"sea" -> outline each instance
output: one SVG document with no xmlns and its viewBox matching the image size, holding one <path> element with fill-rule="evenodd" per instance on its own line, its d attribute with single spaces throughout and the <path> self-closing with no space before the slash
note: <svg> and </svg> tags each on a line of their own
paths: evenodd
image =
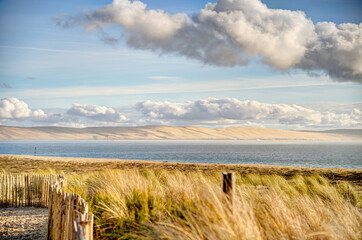
<svg viewBox="0 0 362 240">
<path fill-rule="evenodd" d="M 290 166 L 317 167 L 328 168 L 347 168 L 362 169 L 362 143 L 342 142 L 271 142 L 255 141 L 251 142 L 245 141 L 7 141 L 5 142 L 0 142 L 0 154 L 32 155 L 43 156 L 70 157 L 95 158 L 127 159 L 195 163 L 245 164 L 260 164 Z"/>
</svg>

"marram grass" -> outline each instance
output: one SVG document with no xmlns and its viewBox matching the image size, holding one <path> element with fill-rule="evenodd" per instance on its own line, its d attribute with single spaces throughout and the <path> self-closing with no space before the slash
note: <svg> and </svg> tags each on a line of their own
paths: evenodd
<svg viewBox="0 0 362 240">
<path fill-rule="evenodd" d="M 332 184 L 326 179 L 318 175 L 305 177 L 299 176 L 287 180 L 283 177 L 275 175 L 236 175 L 236 187 L 234 208 L 230 208 L 221 189 L 221 173 L 217 172 L 208 174 L 196 172 L 187 173 L 178 171 L 152 170 L 111 170 L 79 175 L 73 174 L 67 175 L 67 191 L 80 193 L 90 204 L 91 210 L 96 216 L 95 239 L 173 239 L 188 240 L 271 239 L 362 239 L 361 231 L 362 227 L 361 202 L 356 192 L 348 183 Z"/>
</svg>

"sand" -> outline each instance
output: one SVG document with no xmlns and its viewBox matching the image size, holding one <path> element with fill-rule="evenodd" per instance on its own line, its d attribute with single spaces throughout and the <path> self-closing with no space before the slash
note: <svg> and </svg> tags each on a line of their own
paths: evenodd
<svg viewBox="0 0 362 240">
<path fill-rule="evenodd" d="M 244 127 L 238 127 L 210 129 L 198 127 L 153 126 L 135 127 L 105 127 L 83 128 L 44 127 L 34 127 L 30 128 L 16 127 L 0 126 L 0 141 L 20 141 L 18 140 L 35 141 L 64 140 L 149 140 L 221 140 L 244 141 L 357 141 L 362 142 L 362 130 L 354 130 L 354 134 L 349 134 L 350 132 L 343 131 L 335 132 L 304 132 L 264 128 Z"/>
<path fill-rule="evenodd" d="M 7 240 L 5 239 L 12 240 L 20 239 L 24 240 L 26 239 L 29 240 L 42 240 L 46 238 L 46 230 L 48 215 L 48 209 L 42 208 L 27 207 L 25 208 L 0 208 L 0 239 Z"/>
</svg>

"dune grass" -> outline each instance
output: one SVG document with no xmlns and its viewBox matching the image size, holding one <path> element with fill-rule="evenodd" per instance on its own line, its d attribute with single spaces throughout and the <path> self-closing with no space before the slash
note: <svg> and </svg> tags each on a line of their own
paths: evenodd
<svg viewBox="0 0 362 240">
<path fill-rule="evenodd" d="M 266 166 L 206 164 L 160 163 L 121 160 L 112 162 L 49 161 L 45 159 L 29 159 L 18 156 L 0 156 L 0 171 L 6 173 L 26 173 L 64 174 L 67 179 L 66 191 L 78 193 L 89 202 L 91 211 L 95 214 L 95 239 L 212 239 L 358 239 L 362 239 L 362 230 L 361 169 L 330 169 Z M 232 171 L 236 173 L 236 192 L 234 208 L 230 208 L 221 189 L 221 171 Z"/>
<path fill-rule="evenodd" d="M 80 193 L 90 204 L 90 208 L 96 218 L 95 234 L 96 239 L 209 239 L 340 239 L 361 239 L 362 220 L 361 209 L 361 202 L 358 195 L 351 185 L 344 183 L 331 184 L 327 179 L 318 175 L 312 176 L 296 176 L 289 179 L 276 175 L 236 175 L 236 186 L 234 207 L 232 209 L 221 190 L 221 172 L 215 172 L 205 173 L 142 169 L 144 170 L 108 170 L 84 174 L 67 174 L 67 180 L 66 191 Z"/>
</svg>

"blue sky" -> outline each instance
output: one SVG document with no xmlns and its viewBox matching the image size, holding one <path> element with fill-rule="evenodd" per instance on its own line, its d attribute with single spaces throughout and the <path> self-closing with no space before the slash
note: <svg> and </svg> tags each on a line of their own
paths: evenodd
<svg viewBox="0 0 362 240">
<path fill-rule="evenodd" d="M 335 114 L 341 113 L 338 106 L 345 104 L 356 107 L 346 109 L 362 111 L 361 105 L 356 104 L 362 101 L 362 89 L 359 77 L 335 78 L 328 66 L 325 72 L 323 67 L 289 67 L 281 71 L 276 63 L 263 63 L 263 49 L 258 56 L 248 56 L 249 63 L 245 66 L 238 65 L 230 67 L 221 66 L 181 54 L 176 51 L 167 50 L 162 46 L 153 51 L 126 44 L 128 34 L 118 23 L 89 32 L 83 26 L 77 25 L 67 28 L 57 26 L 54 17 L 67 15 L 75 17 L 82 14 L 85 8 L 91 12 L 113 3 L 105 0 L 94 1 L 4 0 L 0 2 L 0 94 L 2 99 L 15 98 L 26 103 L 31 112 L 40 109 L 47 114 L 59 108 L 63 114 L 75 103 L 87 106 L 103 106 L 113 109 L 130 118 L 136 116 L 145 118 L 143 122 L 117 122 L 118 125 L 127 124 L 136 125 L 145 124 L 210 125 L 203 121 L 179 119 L 161 117 L 154 119 L 140 110 L 136 113 L 129 113 L 135 104 L 146 101 L 163 103 L 168 102 L 181 104 L 187 101 L 195 101 L 211 98 L 219 99 L 234 98 L 240 101 L 252 100 L 265 104 L 298 104 L 305 107 L 313 106 L 317 103 L 335 103 L 336 107 L 328 110 Z M 308 0 L 302 1 L 264 0 L 269 9 L 299 10 L 304 12 L 306 21 L 311 20 L 315 26 L 320 22 L 332 22 L 336 24 L 351 23 L 357 26 L 361 23 L 362 3 L 357 0 Z M 145 0 L 148 9 L 161 9 L 169 14 L 186 13 L 192 20 L 209 1 L 174 0 L 170 1 L 161 1 Z M 26 117 L 4 117 L 2 123 L 6 125 L 22 125 L 27 126 L 57 124 L 57 122 L 38 122 Z M 118 38 L 123 35 L 116 44 L 107 44 L 101 39 L 107 37 Z M 277 118 L 271 120 L 277 122 L 273 127 L 281 128 L 296 127 L 293 125 L 279 127 Z M 236 121 L 235 125 L 244 125 L 245 119 Z M 260 124 L 262 118 L 255 118 L 250 121 Z M 361 122 L 358 118 L 350 127 L 355 127 Z M 86 121 L 81 126 L 95 125 Z M 223 125 L 224 118 L 214 126 Z M 313 75 L 308 74 L 309 69 L 313 69 Z M 268 52 L 266 58 L 273 55 Z M 357 63 L 362 58 L 357 56 Z M 321 122 L 318 126 L 323 127 Z"/>
</svg>

